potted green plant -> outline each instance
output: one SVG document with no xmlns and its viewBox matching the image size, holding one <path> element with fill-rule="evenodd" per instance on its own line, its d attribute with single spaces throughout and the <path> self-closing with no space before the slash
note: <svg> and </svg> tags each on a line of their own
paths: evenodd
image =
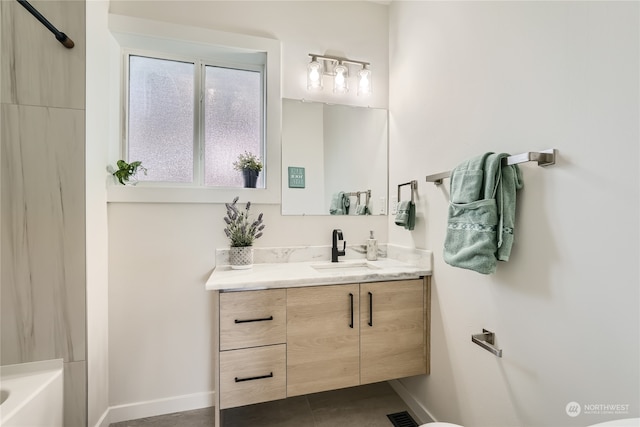
<svg viewBox="0 0 640 427">
<path fill-rule="evenodd" d="M 129 184 L 134 185 L 137 183 L 136 176 L 139 171 L 143 171 L 146 176 L 147 170 L 143 165 L 141 161 L 136 161 L 128 163 L 123 160 L 118 160 L 117 165 L 118 169 L 111 174 L 116 177 L 120 184 L 124 185 Z"/>
<path fill-rule="evenodd" d="M 263 167 L 263 164 L 259 157 L 250 152 L 246 151 L 244 153 L 240 154 L 235 162 L 233 164 L 235 170 L 242 171 L 244 179 L 244 184 L 245 188 L 255 188 L 259 174 Z"/>
<path fill-rule="evenodd" d="M 229 255 L 230 265 L 232 269 L 248 269 L 252 267 L 253 263 L 253 249 L 252 247 L 254 240 L 259 238 L 263 235 L 262 231 L 265 227 L 262 212 L 258 215 L 257 219 L 251 220 L 249 211 L 252 203 L 248 202 L 243 210 L 239 209 L 236 204 L 240 197 L 236 196 L 233 200 L 231 204 L 225 203 L 227 214 L 223 219 L 226 224 L 224 231 L 226 235 L 230 240 L 230 250 Z"/>
</svg>

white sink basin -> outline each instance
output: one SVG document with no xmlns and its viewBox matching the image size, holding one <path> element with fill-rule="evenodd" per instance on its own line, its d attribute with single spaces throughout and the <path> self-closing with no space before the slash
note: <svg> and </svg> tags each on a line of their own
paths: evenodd
<svg viewBox="0 0 640 427">
<path fill-rule="evenodd" d="M 381 268 L 377 266 L 365 261 L 357 261 L 353 262 L 349 261 L 340 261 L 338 262 L 327 262 L 325 263 L 313 264 L 312 267 L 319 272 L 326 273 L 352 273 L 367 272 L 373 270 L 378 270 Z"/>
</svg>

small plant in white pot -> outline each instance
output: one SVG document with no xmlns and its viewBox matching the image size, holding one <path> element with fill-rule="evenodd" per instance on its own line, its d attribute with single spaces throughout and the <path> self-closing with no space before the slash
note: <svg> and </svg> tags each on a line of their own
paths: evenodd
<svg viewBox="0 0 640 427">
<path fill-rule="evenodd" d="M 232 269 L 248 269 L 252 267 L 253 263 L 253 250 L 252 246 L 254 241 L 263 235 L 262 230 L 266 227 L 262 219 L 264 214 L 260 213 L 256 219 L 252 221 L 249 212 L 252 203 L 248 202 L 243 210 L 238 208 L 236 204 L 239 198 L 236 195 L 231 204 L 225 203 L 227 214 L 223 219 L 227 225 L 224 230 L 225 234 L 230 240 L 230 248 L 229 255 L 230 265 Z"/>
</svg>

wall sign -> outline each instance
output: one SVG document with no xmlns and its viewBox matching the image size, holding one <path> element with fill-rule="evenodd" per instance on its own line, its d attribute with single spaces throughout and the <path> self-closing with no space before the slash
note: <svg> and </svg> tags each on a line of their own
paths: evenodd
<svg viewBox="0 0 640 427">
<path fill-rule="evenodd" d="M 305 167 L 288 167 L 288 184 L 289 188 L 305 188 Z"/>
</svg>

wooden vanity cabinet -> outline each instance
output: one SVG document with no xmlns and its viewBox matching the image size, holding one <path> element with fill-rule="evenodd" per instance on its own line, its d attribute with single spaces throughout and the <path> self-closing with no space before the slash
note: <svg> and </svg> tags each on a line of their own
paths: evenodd
<svg viewBox="0 0 640 427">
<path fill-rule="evenodd" d="M 354 284 L 329 285 L 229 292 L 215 291 L 215 302 L 220 314 L 215 318 L 215 350 L 214 367 L 216 379 L 215 418 L 216 425 L 223 425 L 220 410 L 294 396 L 429 373 L 430 277 L 418 279 Z"/>
</svg>

